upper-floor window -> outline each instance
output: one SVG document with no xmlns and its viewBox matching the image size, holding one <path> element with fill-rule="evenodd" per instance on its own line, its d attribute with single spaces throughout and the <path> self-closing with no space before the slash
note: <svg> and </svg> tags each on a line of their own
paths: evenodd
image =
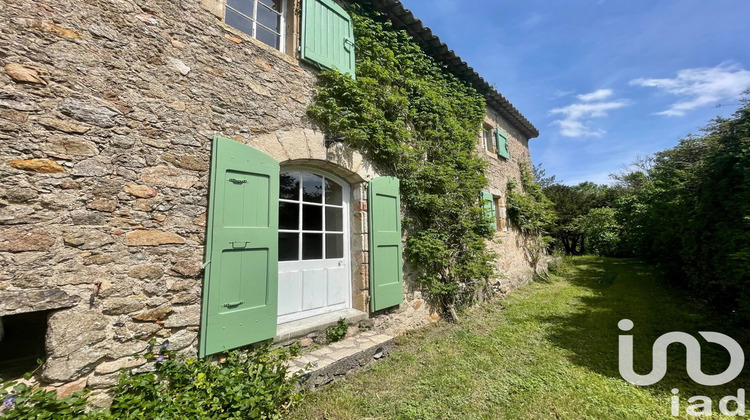
<svg viewBox="0 0 750 420">
<path fill-rule="evenodd" d="M 283 51 L 284 47 L 284 25 L 285 1 L 281 0 L 227 0 L 225 21 L 229 25 L 249 35 L 270 46 Z"/>
<path fill-rule="evenodd" d="M 491 151 L 489 152 L 494 151 L 494 143 L 495 143 L 493 135 L 493 131 L 491 128 L 485 127 L 484 128 L 482 134 L 483 146 L 484 150 Z"/>
</svg>

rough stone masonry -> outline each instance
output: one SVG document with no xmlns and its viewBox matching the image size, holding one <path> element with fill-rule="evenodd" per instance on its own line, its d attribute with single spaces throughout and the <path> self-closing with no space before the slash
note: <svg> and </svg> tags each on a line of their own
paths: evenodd
<svg viewBox="0 0 750 420">
<path fill-rule="evenodd" d="M 200 310 L 201 267 L 205 226 L 210 140 L 217 133 L 227 133 L 240 140 L 266 133 L 277 143 L 276 136 L 312 128 L 304 118 L 315 81 L 314 75 L 271 51 L 232 36 L 194 1 L 58 1 L 4 0 L 0 7 L 0 131 L 0 316 L 58 308 L 49 319 L 46 345 L 48 359 L 42 373 L 44 381 L 60 384 L 86 377 L 89 388 L 107 388 L 117 381 L 118 368 L 140 363 L 127 357 L 145 350 L 148 336 L 169 340 L 171 348 L 195 353 Z"/>
<path fill-rule="evenodd" d="M 149 337 L 170 341 L 170 348 L 195 355 L 200 313 L 203 250 L 211 137 L 219 133 L 247 143 L 264 141 L 264 147 L 288 159 L 312 155 L 312 141 L 287 143 L 291 140 L 316 138 L 322 146 L 322 136 L 304 117 L 315 86 L 315 71 L 290 57 L 236 36 L 194 0 L 119 0 L 59 1 L 7 0 L 0 2 L 0 159 L 0 317 L 52 309 L 46 331 L 46 361 L 41 378 L 56 387 L 104 389 L 116 384 L 120 367 L 142 368 L 143 360 L 129 356 L 145 351 Z M 509 240 L 492 245 L 506 256 L 498 262 L 500 269 L 519 266 L 510 283 L 517 284 L 530 273 L 517 238 L 511 229 Z M 378 318 L 375 325 L 394 330 L 407 323 L 404 316 L 429 319 L 418 292 L 402 305 L 403 312 Z M 492 165 L 494 189 L 500 192 L 509 176 L 518 177 L 517 166 Z M 528 160 L 528 143 L 516 130 L 502 122 L 519 152 L 516 159 Z"/>
</svg>

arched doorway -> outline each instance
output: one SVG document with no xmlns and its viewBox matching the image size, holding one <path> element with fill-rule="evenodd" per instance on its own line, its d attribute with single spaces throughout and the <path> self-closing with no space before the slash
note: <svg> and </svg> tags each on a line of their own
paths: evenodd
<svg viewBox="0 0 750 420">
<path fill-rule="evenodd" d="M 349 221 L 350 187 L 346 182 L 335 176 L 315 169 L 294 167 L 283 167 L 280 174 L 279 215 L 279 254 L 278 323 L 280 324 L 352 307 L 351 272 Z"/>
</svg>

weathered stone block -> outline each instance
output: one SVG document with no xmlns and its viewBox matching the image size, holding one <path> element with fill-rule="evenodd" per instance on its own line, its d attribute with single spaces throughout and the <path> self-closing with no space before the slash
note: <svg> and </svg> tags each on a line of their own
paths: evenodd
<svg viewBox="0 0 750 420">
<path fill-rule="evenodd" d="M 164 274 L 164 273 L 160 265 L 142 265 L 132 269 L 128 272 L 128 276 L 134 278 L 142 280 L 156 280 L 161 278 Z"/>
<path fill-rule="evenodd" d="M 15 168 L 27 171 L 41 173 L 59 173 L 65 171 L 64 167 L 49 159 L 18 159 L 8 162 L 9 165 Z"/>
<path fill-rule="evenodd" d="M 41 78 L 37 69 L 23 66 L 17 63 L 9 63 L 4 66 L 5 71 L 15 83 L 23 83 L 47 85 L 47 82 Z"/>
<path fill-rule="evenodd" d="M 99 154 L 99 149 L 95 143 L 70 137 L 52 137 L 49 141 L 49 147 L 51 151 L 63 154 L 83 156 L 94 156 Z"/>
<path fill-rule="evenodd" d="M 78 176 L 95 177 L 103 177 L 112 173 L 111 162 L 107 162 L 100 158 L 92 158 L 76 163 L 73 169 L 73 173 Z"/>
<path fill-rule="evenodd" d="M 4 197 L 8 202 L 21 204 L 26 203 L 35 199 L 38 197 L 38 193 L 34 189 L 26 187 L 10 187 L 5 190 Z"/>
<path fill-rule="evenodd" d="M 198 326 L 200 322 L 200 305 L 190 305 L 192 306 L 174 307 L 173 312 L 165 322 L 165 328 L 172 328 L 192 326 Z"/>
<path fill-rule="evenodd" d="M 147 310 L 137 315 L 133 316 L 134 320 L 146 322 L 153 322 L 160 321 L 164 319 L 172 312 L 172 308 L 168 305 L 163 305 L 153 309 Z"/>
<path fill-rule="evenodd" d="M 98 106 L 78 100 L 70 98 L 66 98 L 59 104 L 59 109 L 63 114 L 83 122 L 104 128 L 110 128 L 116 125 L 114 118 L 120 113 L 104 106 Z"/>
<path fill-rule="evenodd" d="M 158 194 L 158 190 L 145 185 L 130 184 L 123 187 L 124 191 L 133 196 L 140 198 L 150 198 L 154 197 Z"/>
<path fill-rule="evenodd" d="M 78 247 L 85 250 L 99 249 L 107 245 L 115 242 L 113 237 L 106 233 L 91 229 L 79 229 L 69 229 L 64 232 L 63 237 L 64 243 L 69 246 Z"/>
<path fill-rule="evenodd" d="M 127 233 L 125 236 L 125 244 L 129 246 L 152 246 L 168 244 L 185 244 L 185 239 L 178 235 L 173 233 L 159 230 L 140 230 Z"/>
<path fill-rule="evenodd" d="M 183 172 L 177 169 L 166 167 L 150 167 L 143 170 L 141 174 L 141 180 L 147 183 L 182 189 L 189 189 L 198 181 L 197 177 L 183 174 Z"/>
<path fill-rule="evenodd" d="M 179 260 L 172 268 L 172 270 L 181 275 L 187 277 L 195 277 L 199 275 L 202 270 L 202 266 L 199 261 L 185 260 Z"/>
<path fill-rule="evenodd" d="M 109 315 L 116 315 L 129 314 L 140 310 L 144 308 L 143 297 L 139 297 L 122 298 L 116 298 L 104 299 L 103 302 L 102 313 Z"/>
<path fill-rule="evenodd" d="M 48 323 L 47 347 L 50 357 L 68 357 L 77 350 L 89 347 L 106 339 L 106 329 L 107 323 L 98 311 L 92 310 L 83 311 L 71 310 L 53 313 L 49 318 Z"/>
<path fill-rule="evenodd" d="M 84 134 L 92 128 L 87 125 L 65 120 L 55 119 L 57 118 L 42 117 L 37 120 L 38 123 L 46 128 L 58 130 L 66 133 L 73 134 Z"/>
<path fill-rule="evenodd" d="M 0 251 L 18 252 L 31 251 L 44 251 L 50 249 L 56 240 L 45 230 L 41 228 L 31 227 L 4 227 L 0 229 Z"/>
<path fill-rule="evenodd" d="M 54 289 L 30 290 L 0 290 L 0 316 L 40 311 L 73 307 L 82 299 L 78 296 L 72 296 L 60 289 L 52 288 Z"/>
<path fill-rule="evenodd" d="M 127 369 L 141 366 L 147 363 L 146 358 L 140 357 L 127 357 L 109 362 L 105 362 L 101 364 L 96 367 L 95 372 L 98 375 L 106 375 L 118 372 L 123 369 Z"/>
<path fill-rule="evenodd" d="M 87 204 L 87 208 L 94 210 L 105 212 L 110 212 L 110 213 L 115 211 L 117 207 L 117 201 L 109 199 L 97 199 L 92 201 Z"/>
</svg>

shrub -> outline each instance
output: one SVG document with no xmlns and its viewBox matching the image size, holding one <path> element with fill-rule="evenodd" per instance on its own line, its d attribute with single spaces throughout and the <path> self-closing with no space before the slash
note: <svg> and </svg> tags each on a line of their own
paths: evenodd
<svg viewBox="0 0 750 420">
<path fill-rule="evenodd" d="M 344 318 L 340 318 L 335 326 L 329 327 L 326 331 L 327 340 L 330 342 L 335 342 L 340 341 L 345 338 L 348 331 L 348 325 Z"/>
<path fill-rule="evenodd" d="M 165 419 L 280 419 L 303 398 L 296 390 L 299 379 L 299 374 L 290 374 L 286 362 L 297 353 L 297 348 L 271 350 L 266 346 L 244 351 L 232 351 L 219 361 L 207 359 L 182 359 L 174 352 L 168 351 L 168 342 L 159 346 L 158 354 L 150 353 L 144 357 L 155 362 L 155 371 L 132 375 L 126 372 L 113 390 L 114 400 L 109 410 L 86 412 L 88 391 L 78 392 L 69 397 L 58 400 L 56 391 L 48 391 L 38 387 L 31 387 L 23 383 L 5 382 L 0 388 L 0 415 L 4 419 L 52 419 L 57 420 L 80 419 Z"/>
<path fill-rule="evenodd" d="M 158 355 L 146 355 L 156 361 L 156 372 L 133 375 L 124 375 L 115 389 L 115 397 L 110 410 L 114 419 L 182 419 L 195 418 L 246 419 L 279 419 L 301 401 L 301 395 L 294 391 L 299 378 L 296 374 L 290 376 L 286 362 L 296 353 L 296 349 L 283 349 L 269 350 L 267 345 L 247 351 L 232 351 L 218 362 L 207 359 L 191 359 L 181 360 L 164 346 Z"/>
</svg>

